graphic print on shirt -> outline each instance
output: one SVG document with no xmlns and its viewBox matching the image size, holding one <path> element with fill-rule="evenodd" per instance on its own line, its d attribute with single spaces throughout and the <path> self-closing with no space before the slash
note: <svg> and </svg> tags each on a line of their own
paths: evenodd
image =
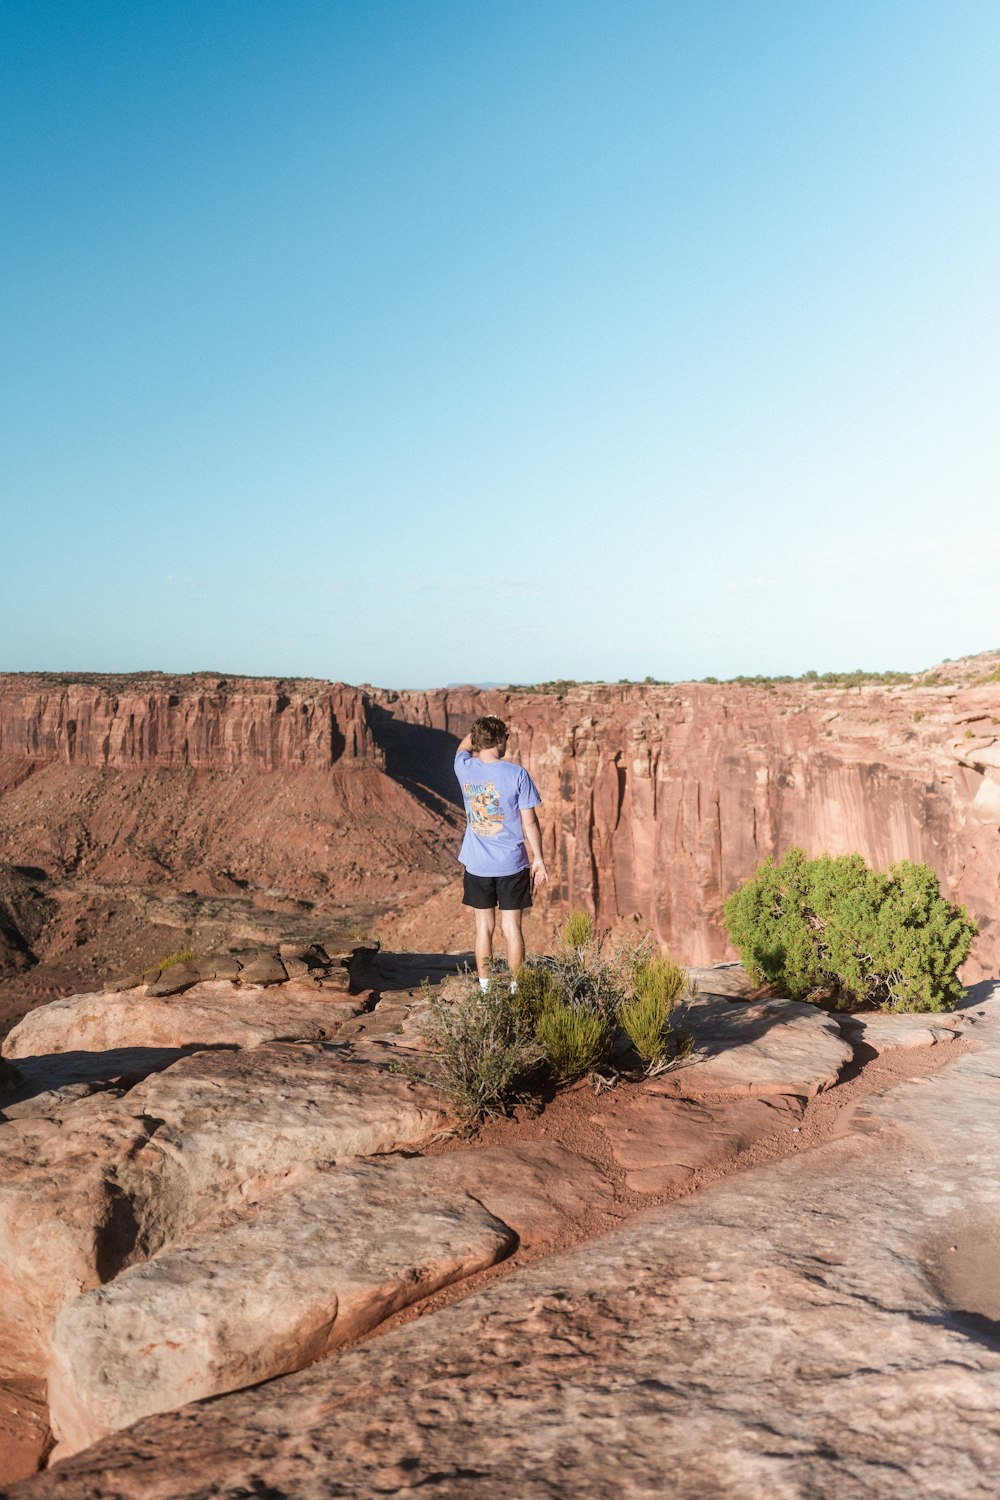
<svg viewBox="0 0 1000 1500">
<path fill-rule="evenodd" d="M 490 838 L 500 833 L 504 827 L 504 819 L 499 795 L 495 786 L 491 781 L 484 784 L 465 783 L 463 789 L 467 805 L 469 822 L 473 832 L 482 837 Z"/>
</svg>

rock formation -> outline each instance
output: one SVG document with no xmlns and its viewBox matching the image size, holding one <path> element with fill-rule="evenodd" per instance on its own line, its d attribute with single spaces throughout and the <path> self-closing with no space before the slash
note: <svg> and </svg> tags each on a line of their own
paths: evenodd
<svg viewBox="0 0 1000 1500">
<path fill-rule="evenodd" d="M 614 1094 L 567 1094 L 551 1119 L 588 1121 L 613 1152 L 580 1154 L 545 1136 L 548 1108 L 531 1131 L 513 1125 L 494 1143 L 432 1143 L 442 1119 L 435 1088 L 411 1075 L 434 1064 L 414 1049 L 428 997 L 416 980 L 442 981 L 444 961 L 368 950 L 355 975 L 371 986 L 359 1013 L 313 989 L 313 1006 L 340 1005 L 331 1039 L 206 1047 L 122 1078 L 115 1053 L 97 1051 L 120 993 L 93 995 L 45 1032 L 44 1011 L 7 1040 L 23 1076 L 0 1124 L 0 1293 L 9 1316 L 0 1347 L 5 1379 L 46 1379 L 57 1447 L 51 1472 L 12 1487 L 11 1496 L 99 1500 L 198 1500 L 209 1495 L 431 1493 L 445 1497 L 658 1494 L 686 1497 L 825 1494 L 905 1500 L 917 1493 L 987 1500 L 1000 1458 L 1000 1364 L 991 1255 L 997 1208 L 992 1169 L 996 1086 L 1000 1070 L 1000 996 L 981 993 L 952 1017 L 834 1017 L 797 1002 L 747 1003 L 737 970 L 701 971 L 689 1015 L 697 1046 L 689 1066 Z M 192 1010 L 208 986 L 229 983 L 232 1011 L 301 984 L 297 978 L 275 988 L 206 980 L 161 1003 Z M 862 1075 L 880 1048 L 903 1062 L 866 1091 Z M 417 1300 L 425 1316 L 350 1348 Z M 44 1059 L 24 1051 L 31 1031 L 67 1048 Z M 471 1280 L 479 1289 L 442 1310 L 437 1299 Z"/>
<path fill-rule="evenodd" d="M 730 955 L 721 921 L 724 898 L 765 858 L 798 843 L 811 854 L 859 852 L 878 868 L 904 858 L 931 864 L 949 898 L 966 904 L 983 929 L 965 973 L 967 980 L 996 972 L 1000 959 L 1000 685 L 994 654 L 932 672 L 903 685 L 832 688 L 816 683 L 569 686 L 557 693 L 478 694 L 467 690 L 376 695 L 385 712 L 429 735 L 459 734 L 479 712 L 497 712 L 513 726 L 512 755 L 528 764 L 543 796 L 543 836 L 556 901 L 593 910 L 608 923 L 637 914 L 687 963 L 714 963 Z M 412 918 L 402 931 L 415 940 L 419 930 Z M 388 763 L 404 763 L 401 748 Z"/>
<path fill-rule="evenodd" d="M 991 656 L 962 662 L 902 684 L 834 688 L 811 683 L 564 686 L 557 692 L 393 692 L 324 683 L 190 677 L 65 681 L 41 675 L 0 677 L 0 853 L 23 888 L 17 906 L 0 879 L 0 972 L 13 976 L 37 958 L 41 973 L 10 979 L 10 996 L 61 994 L 133 952 L 141 966 L 169 943 L 170 925 L 191 927 L 214 900 L 292 912 L 301 903 L 329 913 L 356 905 L 406 946 L 452 947 L 467 941 L 454 883 L 461 818 L 451 766 L 453 746 L 480 712 L 499 712 L 514 725 L 513 752 L 529 765 L 543 795 L 542 831 L 553 882 L 539 909 L 585 906 L 607 923 L 639 918 L 687 962 L 711 963 L 731 956 L 721 921 L 724 898 L 765 857 L 801 843 L 809 853 L 858 851 L 878 867 L 904 857 L 932 864 L 948 897 L 965 903 L 983 928 L 964 978 L 995 972 L 1000 951 L 1000 682 Z M 214 937 L 232 942 L 233 923 L 220 920 Z M 21 921 L 28 891 L 35 914 Z"/>
</svg>

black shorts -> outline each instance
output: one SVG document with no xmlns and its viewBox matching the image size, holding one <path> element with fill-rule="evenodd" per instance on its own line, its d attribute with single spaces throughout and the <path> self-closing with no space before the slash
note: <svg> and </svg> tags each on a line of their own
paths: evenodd
<svg viewBox="0 0 1000 1500">
<path fill-rule="evenodd" d="M 476 909 L 495 909 L 498 905 L 501 910 L 524 910 L 532 906 L 530 869 L 526 868 L 513 875 L 486 877 L 471 874 L 465 870 L 463 904 Z"/>
</svg>

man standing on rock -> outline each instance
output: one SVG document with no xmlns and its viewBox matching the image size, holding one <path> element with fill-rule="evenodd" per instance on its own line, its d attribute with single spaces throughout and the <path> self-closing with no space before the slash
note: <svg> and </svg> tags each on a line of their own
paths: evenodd
<svg viewBox="0 0 1000 1500">
<path fill-rule="evenodd" d="M 533 780 L 523 766 L 505 760 L 508 738 L 507 726 L 496 716 L 479 717 L 456 750 L 455 771 L 462 789 L 468 823 L 458 860 L 465 866 L 463 904 L 474 909 L 476 924 L 475 953 L 480 986 L 488 990 L 496 914 L 499 905 L 513 993 L 517 985 L 513 977 L 524 959 L 522 913 L 532 905 L 532 889 L 548 881 L 536 809 L 541 800 Z"/>
</svg>

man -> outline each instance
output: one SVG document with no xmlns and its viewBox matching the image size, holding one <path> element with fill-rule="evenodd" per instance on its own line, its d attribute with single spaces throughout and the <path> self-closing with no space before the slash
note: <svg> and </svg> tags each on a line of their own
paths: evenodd
<svg viewBox="0 0 1000 1500">
<path fill-rule="evenodd" d="M 525 767 L 505 760 L 509 732 L 501 719 L 491 716 L 479 718 L 456 750 L 455 769 L 463 793 L 468 823 L 458 860 L 465 866 L 463 904 L 474 909 L 476 924 L 475 954 L 480 986 L 488 990 L 497 909 L 499 905 L 513 993 L 516 989 L 515 975 L 524 958 L 521 914 L 532 905 L 532 889 L 547 882 L 537 812 L 541 798 Z"/>
</svg>

